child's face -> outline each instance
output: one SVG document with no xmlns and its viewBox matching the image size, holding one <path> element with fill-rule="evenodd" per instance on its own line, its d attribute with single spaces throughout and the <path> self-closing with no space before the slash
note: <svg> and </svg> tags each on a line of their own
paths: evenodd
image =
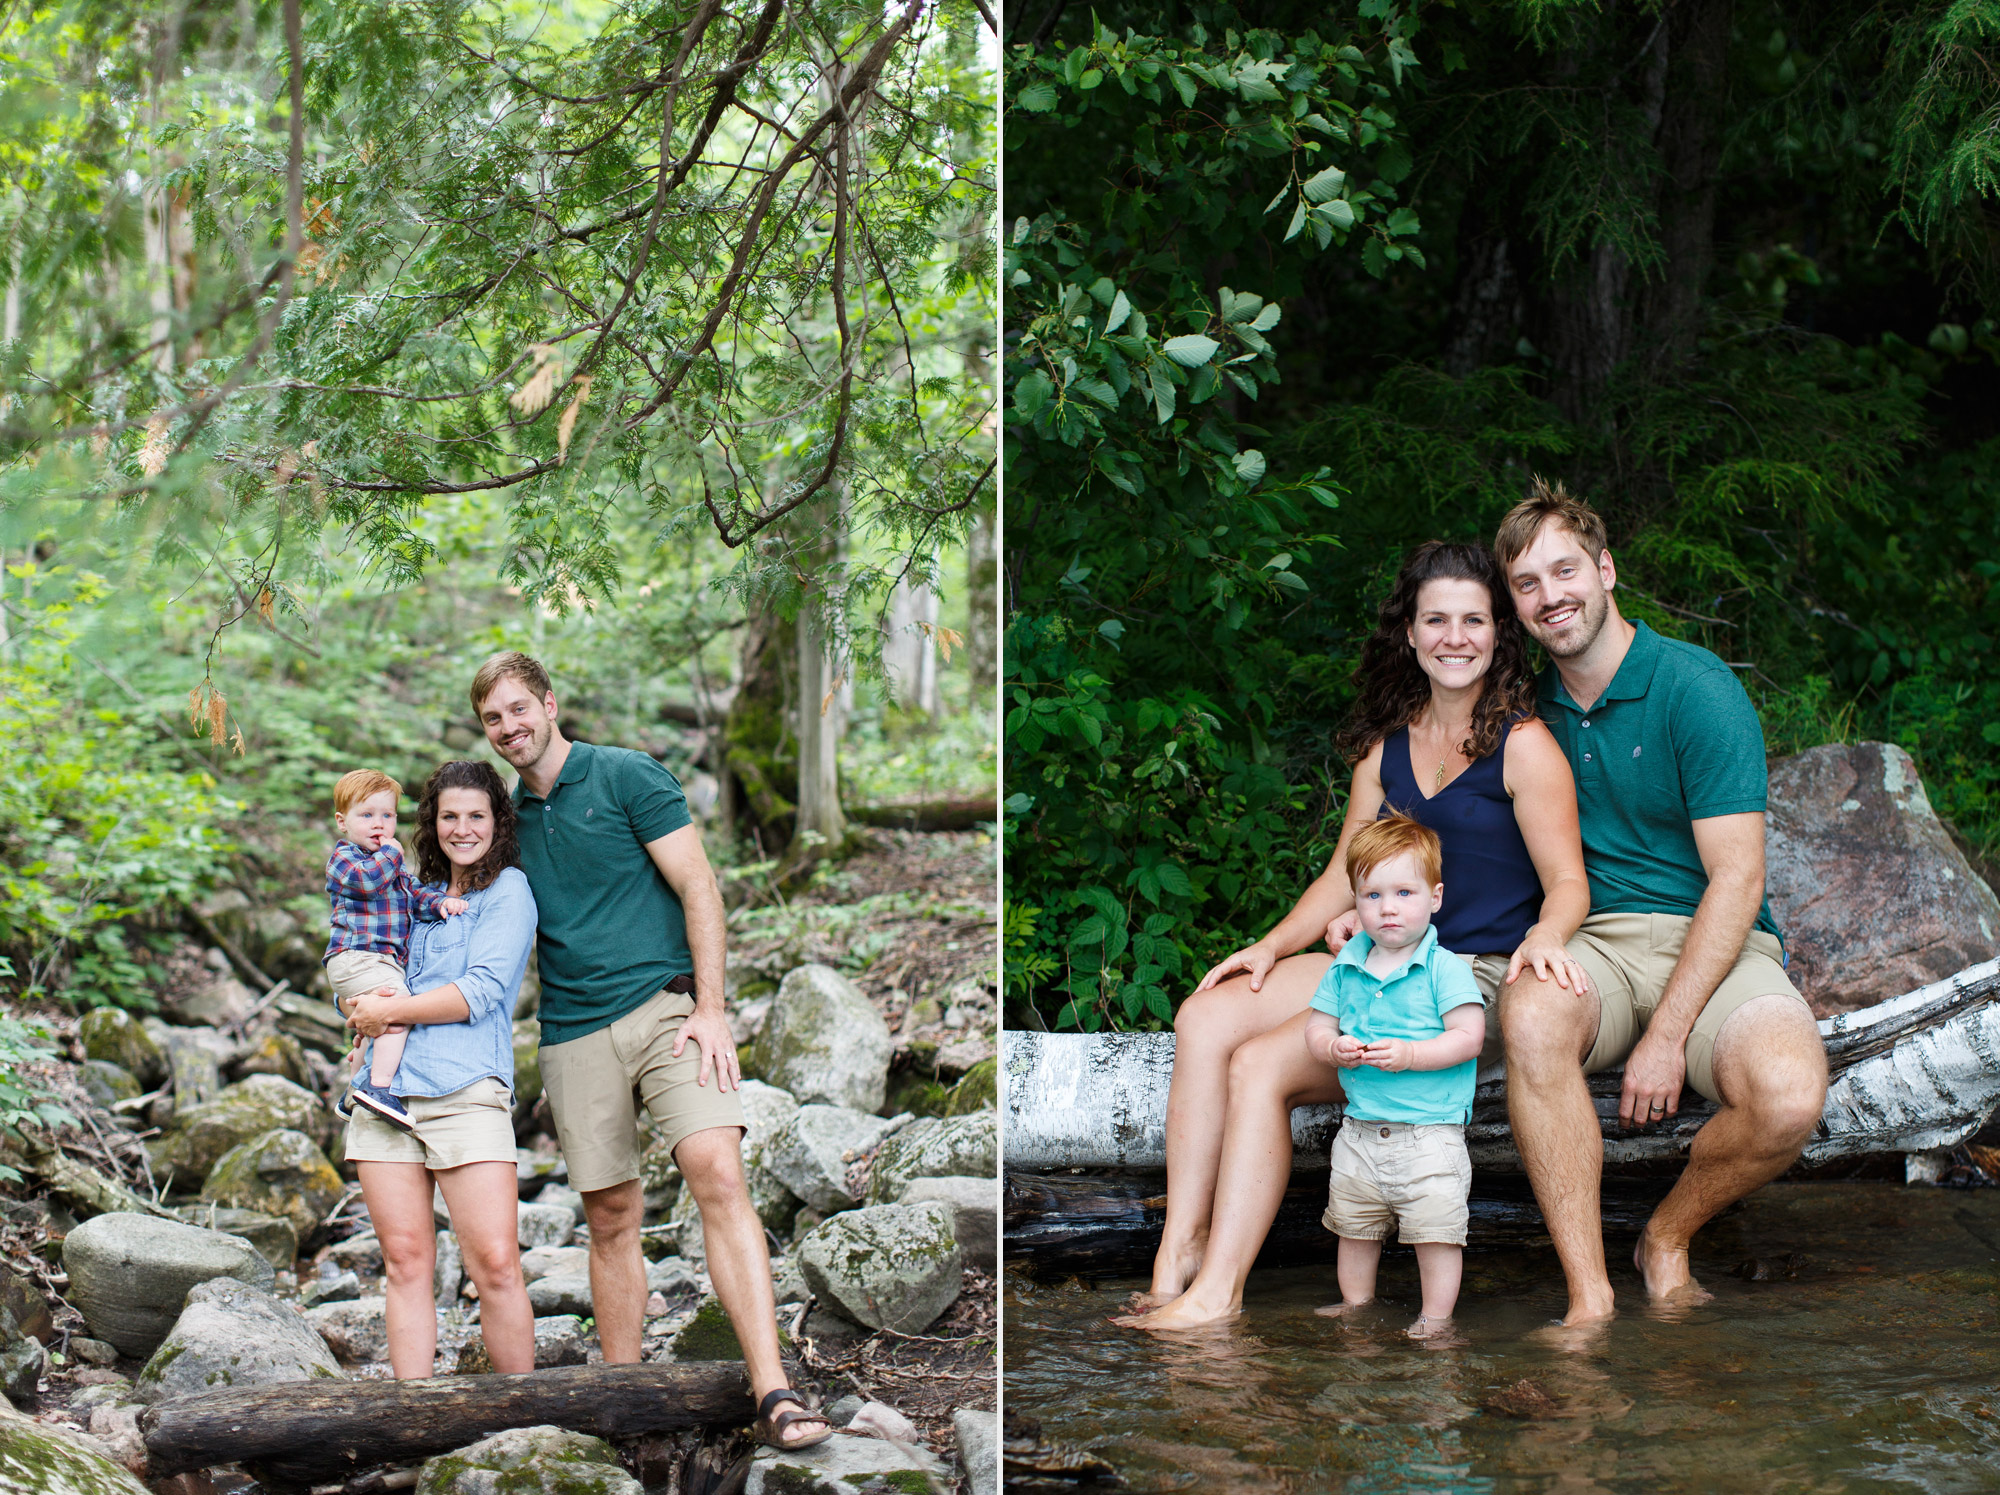
<svg viewBox="0 0 2000 1495">
<path fill-rule="evenodd" d="M 390 790 L 382 790 L 353 804 L 345 814 L 336 811 L 336 827 L 339 834 L 358 846 L 371 850 L 378 849 L 395 837 L 397 826 L 397 796 Z"/>
<path fill-rule="evenodd" d="M 1419 861 L 1411 851 L 1379 863 L 1362 875 L 1355 890 L 1360 922 L 1377 946 L 1391 950 L 1407 948 L 1420 940 L 1429 926 L 1432 913 L 1442 905 L 1442 884 L 1426 885 Z"/>
</svg>

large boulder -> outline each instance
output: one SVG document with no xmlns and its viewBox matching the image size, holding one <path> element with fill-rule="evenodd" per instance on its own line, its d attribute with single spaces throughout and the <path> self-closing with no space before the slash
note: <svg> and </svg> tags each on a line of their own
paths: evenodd
<svg viewBox="0 0 2000 1495">
<path fill-rule="evenodd" d="M 344 1365 L 362 1364 L 386 1359 L 388 1347 L 384 1296 L 366 1296 L 356 1299 L 325 1303 L 305 1310 L 303 1316 L 308 1325 L 321 1336 L 338 1361 Z"/>
<path fill-rule="evenodd" d="M 1931 808 L 1913 762 L 1904 750 L 1890 743 L 1825 745 L 1778 761 L 1770 769 L 1766 843 L 1766 886 L 1773 913 L 1787 940 L 1790 975 L 1818 1017 L 1861 1008 L 1926 985 L 2000 953 L 2000 901 L 1960 854 Z"/>
<path fill-rule="evenodd" d="M 937 1202 L 913 1205 L 878 1205 L 838 1214 L 813 1229 L 792 1252 L 814 1294 L 836 1311 L 871 1328 L 921 1335 L 956 1297 L 962 1284 L 961 1251 L 952 1232 L 952 1211 Z"/>
<path fill-rule="evenodd" d="M 611 1495 L 643 1495 L 643 1486 L 623 1469 L 612 1446 L 597 1437 L 548 1425 L 505 1430 L 454 1452 L 428 1459 L 420 1469 L 415 1495 Z"/>
<path fill-rule="evenodd" d="M 146 1088 L 154 1087 L 167 1077 L 166 1053 L 136 1018 L 121 1009 L 105 1007 L 91 1010 L 79 1021 L 78 1036 L 89 1059 L 106 1061 L 127 1071 Z"/>
<path fill-rule="evenodd" d="M 755 1064 L 766 1080 L 790 1092 L 799 1102 L 828 1104 L 873 1112 L 882 1107 L 894 1041 L 883 1019 L 855 985 L 828 966 L 811 964 L 796 968 L 785 977 L 755 1046 Z"/>
<path fill-rule="evenodd" d="M 113 1212 L 97 1216 L 71 1230 L 64 1241 L 62 1265 L 70 1280 L 69 1301 L 81 1312 L 94 1337 L 110 1342 L 125 1354 L 137 1358 L 150 1356 L 172 1329 L 191 1287 L 219 1277 L 229 1277 L 263 1289 L 272 1286 L 275 1274 L 272 1265 L 247 1239 L 177 1221 L 132 1213 Z"/>
<path fill-rule="evenodd" d="M 170 1021 L 187 1026 L 233 1027 L 246 1021 L 257 1001 L 257 994 L 226 970 L 210 974 L 191 987 L 170 989 L 164 996 L 163 1008 Z"/>
<path fill-rule="evenodd" d="M 800 1107 L 791 1123 L 772 1137 L 763 1150 L 763 1162 L 793 1194 L 818 1211 L 829 1213 L 851 1208 L 860 1201 L 848 1188 L 848 1164 L 876 1145 L 892 1123 L 873 1114 L 838 1106 L 814 1104 Z"/>
<path fill-rule="evenodd" d="M 296 1310 L 263 1291 L 225 1277 L 195 1286 L 187 1295 L 186 1306 L 168 1336 L 138 1375 L 132 1395 L 146 1402 L 187 1395 L 315 1379 L 343 1379 L 343 1374 L 323 1339 Z"/>
<path fill-rule="evenodd" d="M 896 1202 L 904 1204 L 940 1203 L 952 1212 L 954 1237 L 960 1245 L 965 1265 L 990 1274 L 997 1271 L 999 1180 L 991 1174 L 979 1177 L 919 1177 L 909 1182 Z"/>
<path fill-rule="evenodd" d="M 899 1199 L 910 1181 L 922 1177 L 995 1177 L 999 1158 L 996 1113 L 986 1111 L 950 1118 L 919 1118 L 889 1138 L 875 1159 L 869 1178 L 868 1201 L 873 1204 Z"/>
<path fill-rule="evenodd" d="M 876 1437 L 836 1432 L 832 1438 L 813 1447 L 797 1450 L 758 1449 L 750 1465 L 743 1495 L 858 1495 L 864 1491 L 949 1489 L 943 1462 L 916 1443 L 892 1443 Z"/>
<path fill-rule="evenodd" d="M 277 1270 L 290 1270 L 294 1265 L 298 1250 L 299 1233 L 292 1221 L 284 1217 L 210 1203 L 181 1206 L 174 1211 L 177 1216 L 191 1224 L 241 1237 L 251 1242 Z"/>
<path fill-rule="evenodd" d="M 326 1124 L 321 1101 L 309 1091 L 275 1075 L 257 1073 L 224 1090 L 213 1100 L 186 1110 L 178 1109 L 167 1132 L 149 1148 L 154 1176 L 164 1181 L 170 1172 L 177 1187 L 192 1191 L 227 1151 L 275 1129 L 288 1129 L 318 1136 Z"/>
<path fill-rule="evenodd" d="M 230 1150 L 214 1163 L 200 1194 L 204 1201 L 283 1218 L 291 1223 L 299 1240 L 307 1242 L 340 1199 L 344 1190 L 339 1175 L 312 1138 L 297 1130 L 272 1129 Z"/>
<path fill-rule="evenodd" d="M 0 1410 L 0 1490 L 13 1495 L 152 1495 L 147 1485 L 99 1450 L 94 1441 L 57 1426 L 44 1425 Z"/>
</svg>

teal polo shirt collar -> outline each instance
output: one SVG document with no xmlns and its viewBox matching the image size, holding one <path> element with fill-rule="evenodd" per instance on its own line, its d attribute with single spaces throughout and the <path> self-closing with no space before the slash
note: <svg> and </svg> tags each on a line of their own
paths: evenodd
<svg viewBox="0 0 2000 1495">
<path fill-rule="evenodd" d="M 588 776 L 595 751 L 589 743 L 571 742 L 568 754 L 556 784 L 552 786 L 550 797 L 565 784 L 580 782 Z M 530 800 L 543 798 L 527 791 L 524 778 L 517 781 L 514 798 L 518 806 Z"/>
<path fill-rule="evenodd" d="M 1427 926 L 1414 952 L 1403 965 L 1386 977 L 1378 977 L 1366 969 L 1365 962 L 1374 947 L 1374 939 L 1364 931 L 1358 931 L 1343 947 L 1335 959 L 1335 964 L 1355 967 L 1368 980 L 1382 987 L 1422 969 L 1428 972 L 1432 955 L 1439 948 L 1435 924 Z"/>
<path fill-rule="evenodd" d="M 1610 684 L 1589 711 L 1597 711 L 1606 702 L 1616 699 L 1636 699 L 1644 697 L 1650 689 L 1662 652 L 1661 637 L 1643 621 L 1634 621 L 1635 635 Z M 1565 708 L 1582 713 L 1586 710 L 1575 702 L 1569 693 L 1558 669 L 1552 662 L 1549 667 L 1553 682 L 1552 700 Z"/>
</svg>

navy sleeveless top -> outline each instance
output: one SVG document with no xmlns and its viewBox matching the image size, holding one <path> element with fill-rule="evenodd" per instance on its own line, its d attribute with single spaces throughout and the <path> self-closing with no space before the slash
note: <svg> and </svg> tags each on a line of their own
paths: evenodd
<svg viewBox="0 0 2000 1495">
<path fill-rule="evenodd" d="M 1433 920 L 1442 948 L 1461 954 L 1512 954 L 1538 916 L 1543 890 L 1516 820 L 1513 802 L 1505 789 L 1503 773 L 1505 745 L 1513 724 L 1503 726 L 1500 744 L 1492 754 L 1476 760 L 1434 796 L 1421 794 L 1410 755 L 1408 728 L 1399 729 L 1384 740 L 1379 772 L 1385 795 L 1382 814 L 1399 811 L 1437 833 L 1442 845 L 1443 904 Z"/>
</svg>

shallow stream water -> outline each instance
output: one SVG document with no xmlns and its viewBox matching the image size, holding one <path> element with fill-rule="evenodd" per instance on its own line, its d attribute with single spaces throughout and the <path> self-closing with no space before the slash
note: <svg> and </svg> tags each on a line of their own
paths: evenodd
<svg viewBox="0 0 2000 1495">
<path fill-rule="evenodd" d="M 1400 1332 L 1417 1314 L 1416 1262 L 1405 1252 L 1384 1257 L 1378 1305 L 1351 1321 L 1315 1316 L 1313 1307 L 1337 1300 L 1330 1248 L 1326 1264 L 1254 1273 L 1242 1318 L 1226 1329 L 1159 1337 L 1106 1324 L 1139 1281 L 1034 1280 L 1010 1270 L 1005 1284 L 1005 1395 L 1008 1412 L 1039 1420 L 1045 1438 L 1102 1454 L 1137 1491 L 1337 1491 L 1349 1495 L 1520 1495 L 1541 1491 L 2000 1492 L 2000 1189 L 1954 1191 L 1876 1182 L 1776 1184 L 1698 1237 L 1693 1269 L 1715 1300 L 1675 1314 L 1648 1313 L 1629 1259 L 1631 1239 L 1610 1241 L 1621 1313 L 1593 1344 L 1562 1349 L 1533 1335 L 1564 1309 L 1558 1264 L 1548 1248 L 1468 1255 L 1454 1346 L 1417 1346 Z M 1769 1281 L 1734 1275 L 1759 1262 Z"/>
</svg>

